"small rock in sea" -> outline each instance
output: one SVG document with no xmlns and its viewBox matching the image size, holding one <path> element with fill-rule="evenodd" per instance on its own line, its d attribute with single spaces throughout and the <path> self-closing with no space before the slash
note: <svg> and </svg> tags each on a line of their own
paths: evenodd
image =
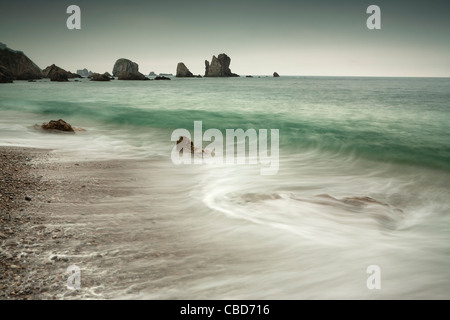
<svg viewBox="0 0 450 320">
<path fill-rule="evenodd" d="M 26 196 L 25 199 L 27 201 L 32 201 L 32 198 L 28 196 Z"/>
<path fill-rule="evenodd" d="M 74 130 L 70 124 L 61 119 L 60 119 L 56 121 L 55 120 L 51 120 L 49 123 L 45 123 L 40 126 L 44 129 L 49 130 L 55 130 L 69 132 L 74 132 Z"/>
<path fill-rule="evenodd" d="M 109 81 L 111 80 L 111 76 L 110 76 L 105 73 L 106 74 L 93 73 L 91 77 L 91 81 Z"/>
<path fill-rule="evenodd" d="M 172 80 L 170 78 L 163 76 L 158 76 L 153 80 Z"/>
</svg>

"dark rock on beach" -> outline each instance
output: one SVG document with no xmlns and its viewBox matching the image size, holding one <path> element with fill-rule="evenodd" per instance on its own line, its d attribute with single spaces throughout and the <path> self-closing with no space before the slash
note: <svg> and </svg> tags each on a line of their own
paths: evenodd
<svg viewBox="0 0 450 320">
<path fill-rule="evenodd" d="M 194 77 L 194 76 L 185 65 L 185 64 L 181 62 L 177 64 L 176 77 Z"/>
<path fill-rule="evenodd" d="M 218 55 L 218 57 L 213 56 L 211 63 L 210 63 L 206 59 L 205 64 L 205 77 L 239 77 L 239 75 L 232 73 L 229 67 L 232 59 L 225 54 L 223 53 Z"/>
</svg>

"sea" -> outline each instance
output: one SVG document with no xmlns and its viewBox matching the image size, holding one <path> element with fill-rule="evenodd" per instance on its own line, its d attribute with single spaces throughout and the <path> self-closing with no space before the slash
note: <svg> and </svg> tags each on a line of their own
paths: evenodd
<svg viewBox="0 0 450 320">
<path fill-rule="evenodd" d="M 0 85 L 0 145 L 51 149 L 58 157 L 79 163 L 114 160 L 134 163 L 133 169 L 122 173 L 134 178 L 116 188 L 130 192 L 102 198 L 95 204 L 81 204 L 86 211 L 79 226 L 81 233 L 88 229 L 99 234 L 99 246 L 83 248 L 85 257 L 71 256 L 69 261 L 81 268 L 81 287 L 77 297 L 116 299 L 450 299 L 450 78 L 300 77 L 216 78 L 188 79 L 174 78 L 170 81 L 128 81 L 92 82 L 87 79 L 65 83 L 17 81 Z M 247 152 L 239 158 L 237 150 L 231 163 L 175 163 L 173 132 L 184 128 L 194 140 L 194 122 L 201 122 L 203 132 L 212 129 L 223 134 L 223 150 L 239 142 L 232 140 L 226 141 L 227 130 L 254 130 L 258 136 L 245 139 Z M 44 122 L 59 119 L 86 130 L 75 134 L 48 134 L 37 127 Z M 250 160 L 250 144 L 258 145 L 262 141 L 266 142 L 274 170 L 265 175 L 263 169 L 268 167 L 267 157 Z M 100 275 L 103 280 L 90 287 L 86 279 Z M 195 147 L 208 149 L 209 141 L 202 139 Z M 68 289 L 62 288 L 58 296 L 64 298 Z M 100 252 L 103 259 L 90 259 Z"/>
</svg>

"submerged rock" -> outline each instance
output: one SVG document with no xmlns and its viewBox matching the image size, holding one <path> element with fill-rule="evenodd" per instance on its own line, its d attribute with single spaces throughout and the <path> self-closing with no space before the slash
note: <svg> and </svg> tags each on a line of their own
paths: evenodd
<svg viewBox="0 0 450 320">
<path fill-rule="evenodd" d="M 229 67 L 231 60 L 232 59 L 225 54 L 223 53 L 218 55 L 218 57 L 213 56 L 211 63 L 209 63 L 206 59 L 205 64 L 205 77 L 239 77 L 239 75 L 232 73 Z"/>
<path fill-rule="evenodd" d="M 179 152 L 186 151 L 192 154 L 194 154 L 194 156 L 209 157 L 214 156 L 216 152 L 210 152 L 210 150 L 199 148 L 194 146 L 194 143 L 188 138 L 184 136 L 180 136 L 180 137 L 177 141 L 176 150 Z"/>
<path fill-rule="evenodd" d="M 180 137 L 177 141 L 177 151 L 186 151 L 192 153 L 200 152 L 201 154 L 201 149 L 195 147 L 193 142 L 188 138 L 184 136 L 180 136 Z"/>
<path fill-rule="evenodd" d="M 177 64 L 176 77 L 194 77 L 194 76 L 185 65 L 185 64 L 181 62 Z"/>
</svg>

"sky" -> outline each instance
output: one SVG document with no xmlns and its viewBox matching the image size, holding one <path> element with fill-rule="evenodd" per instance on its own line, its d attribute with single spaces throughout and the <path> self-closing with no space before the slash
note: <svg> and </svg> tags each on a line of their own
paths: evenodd
<svg viewBox="0 0 450 320">
<path fill-rule="evenodd" d="M 309 0 L 238 0 L 219 1 L 175 0 L 156 1 L 150 0 L 53 0 L 49 1 L 33 0 L 0 1 L 0 41 L 13 49 L 22 51 L 42 69 L 51 64 L 55 64 L 69 71 L 86 68 L 95 72 L 111 72 L 115 61 L 120 58 L 127 58 L 137 63 L 141 73 L 176 73 L 177 62 L 184 62 L 192 73 L 204 75 L 206 59 L 211 61 L 213 55 L 224 53 L 231 57 L 231 71 L 241 75 L 270 75 L 274 72 L 284 75 L 327 76 L 389 76 L 412 77 L 450 77 L 450 1 L 446 0 L 398 0 Z M 368 6 L 375 4 L 381 8 L 381 30 L 369 30 L 366 25 Z M 81 10 L 81 30 L 69 30 L 65 24 L 70 15 L 66 13 L 68 5 L 78 5 Z"/>
</svg>

